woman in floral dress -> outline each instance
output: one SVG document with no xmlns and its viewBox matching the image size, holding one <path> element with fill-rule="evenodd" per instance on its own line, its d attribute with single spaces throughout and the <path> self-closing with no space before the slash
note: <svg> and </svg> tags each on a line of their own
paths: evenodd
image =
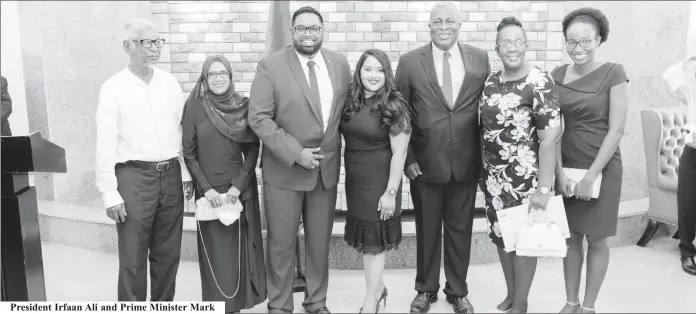
<svg viewBox="0 0 696 314">
<path fill-rule="evenodd" d="M 486 212 L 490 223 L 492 240 L 497 245 L 508 293 L 504 301 L 498 305 L 498 310 L 506 312 L 525 313 L 527 309 L 527 299 L 536 268 L 536 258 L 516 256 L 514 252 L 506 253 L 495 211 L 521 205 L 526 198 L 530 200 L 530 209 L 545 210 L 554 182 L 554 172 L 556 153 L 556 136 L 560 129 L 559 97 L 552 78 L 547 72 L 524 62 L 527 47 L 526 36 L 521 24 L 514 16 L 502 19 L 497 28 L 496 51 L 503 63 L 504 69 L 491 74 L 486 81 L 479 110 L 483 137 L 485 196 Z"/>
</svg>

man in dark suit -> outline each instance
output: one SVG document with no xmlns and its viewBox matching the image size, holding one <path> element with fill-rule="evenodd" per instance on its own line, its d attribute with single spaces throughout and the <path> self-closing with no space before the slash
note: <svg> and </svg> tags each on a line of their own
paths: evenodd
<svg viewBox="0 0 696 314">
<path fill-rule="evenodd" d="M 344 56 L 321 48 L 324 32 L 322 15 L 310 6 L 297 9 L 292 18 L 293 44 L 268 56 L 259 62 L 256 75 L 251 88 L 249 123 L 264 145 L 261 162 L 264 182 L 263 193 L 268 230 L 266 271 L 269 312 L 293 311 L 292 297 L 295 243 L 301 216 L 305 235 L 306 255 L 306 290 L 303 305 L 307 311 L 314 313 L 328 313 L 326 306 L 326 296 L 328 284 L 328 262 L 329 244 L 334 216 L 339 176 L 341 143 L 338 127 L 344 99 L 351 77 L 349 64 Z"/>
<path fill-rule="evenodd" d="M 0 76 L 1 100 L 1 118 L 0 122 L 1 134 L 3 136 L 12 136 L 8 119 L 12 111 L 12 100 L 9 94 L 8 89 L 8 83 L 5 77 Z"/>
<path fill-rule="evenodd" d="M 411 304 L 411 312 L 427 312 L 438 297 L 443 223 L 444 220 L 444 265 L 446 281 L 444 292 L 457 313 L 473 312 L 473 307 L 467 298 L 468 290 L 466 280 L 470 257 L 473 216 L 478 181 L 481 171 L 480 135 L 478 125 L 478 106 L 484 83 L 490 71 L 489 61 L 486 51 L 457 42 L 460 26 L 459 12 L 452 3 L 438 3 L 431 11 L 429 24 L 431 37 L 431 43 L 402 55 L 397 66 L 396 79 L 399 88 L 414 112 L 412 137 L 407 158 L 405 171 L 409 180 L 416 218 L 417 252 L 417 269 L 415 288 L 418 294 Z"/>
</svg>

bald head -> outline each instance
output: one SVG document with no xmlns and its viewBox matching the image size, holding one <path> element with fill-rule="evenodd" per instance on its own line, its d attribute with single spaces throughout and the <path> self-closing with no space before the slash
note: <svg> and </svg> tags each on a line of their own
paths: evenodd
<svg viewBox="0 0 696 314">
<path fill-rule="evenodd" d="M 430 14 L 430 19 L 432 22 L 434 17 L 439 16 L 446 15 L 446 16 L 454 18 L 456 22 L 460 22 L 458 8 L 451 2 L 438 2 L 432 7 Z"/>
<path fill-rule="evenodd" d="M 128 22 L 124 27 L 125 40 L 135 40 L 142 39 L 143 33 L 147 32 L 151 33 L 152 31 L 157 32 L 155 25 L 149 20 L 142 18 L 137 18 Z"/>
<path fill-rule="evenodd" d="M 430 19 L 429 23 L 431 40 L 434 45 L 440 49 L 447 51 L 454 46 L 458 39 L 461 23 L 458 10 L 454 4 L 450 2 L 438 2 L 432 9 L 430 13 Z"/>
<path fill-rule="evenodd" d="M 158 62 L 164 42 L 161 39 L 159 34 L 156 29 L 155 25 L 149 20 L 141 18 L 137 18 L 128 22 L 124 27 L 124 34 L 123 47 L 130 57 L 130 65 L 137 67 L 150 67 Z"/>
</svg>

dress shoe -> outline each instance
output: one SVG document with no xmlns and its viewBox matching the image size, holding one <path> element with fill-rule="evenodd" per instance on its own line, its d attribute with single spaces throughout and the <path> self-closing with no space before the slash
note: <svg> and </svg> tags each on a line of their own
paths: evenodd
<svg viewBox="0 0 696 314">
<path fill-rule="evenodd" d="M 425 292 L 421 292 L 415 297 L 411 304 L 410 313 L 426 313 L 429 311 L 431 303 L 436 302 L 438 298 L 436 294 Z"/>
<path fill-rule="evenodd" d="M 327 307 L 323 307 L 319 308 L 313 311 L 306 311 L 309 313 L 331 313 L 328 309 Z"/>
<path fill-rule="evenodd" d="M 447 296 L 446 299 L 447 302 L 453 305 L 453 306 L 455 313 L 473 313 L 474 311 L 473 306 L 466 297 L 455 297 Z"/>
<path fill-rule="evenodd" d="M 691 257 L 681 256 L 681 261 L 683 270 L 688 274 L 692 275 L 696 275 L 696 263 L 694 259 L 694 257 Z"/>
</svg>

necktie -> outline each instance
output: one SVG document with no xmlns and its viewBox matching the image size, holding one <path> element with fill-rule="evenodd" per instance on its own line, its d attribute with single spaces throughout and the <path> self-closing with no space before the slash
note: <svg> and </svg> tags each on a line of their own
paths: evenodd
<svg viewBox="0 0 696 314">
<path fill-rule="evenodd" d="M 309 69 L 310 89 L 312 95 L 317 103 L 317 104 L 321 106 L 321 99 L 320 94 L 318 88 L 318 81 L 315 69 L 314 67 L 316 64 L 315 62 L 310 60 L 307 63 Z"/>
<path fill-rule="evenodd" d="M 450 66 L 449 62 L 450 54 L 447 50 L 443 57 L 443 84 L 442 91 L 449 107 L 452 108 L 454 100 L 453 101 L 452 83 L 452 79 Z"/>
</svg>

